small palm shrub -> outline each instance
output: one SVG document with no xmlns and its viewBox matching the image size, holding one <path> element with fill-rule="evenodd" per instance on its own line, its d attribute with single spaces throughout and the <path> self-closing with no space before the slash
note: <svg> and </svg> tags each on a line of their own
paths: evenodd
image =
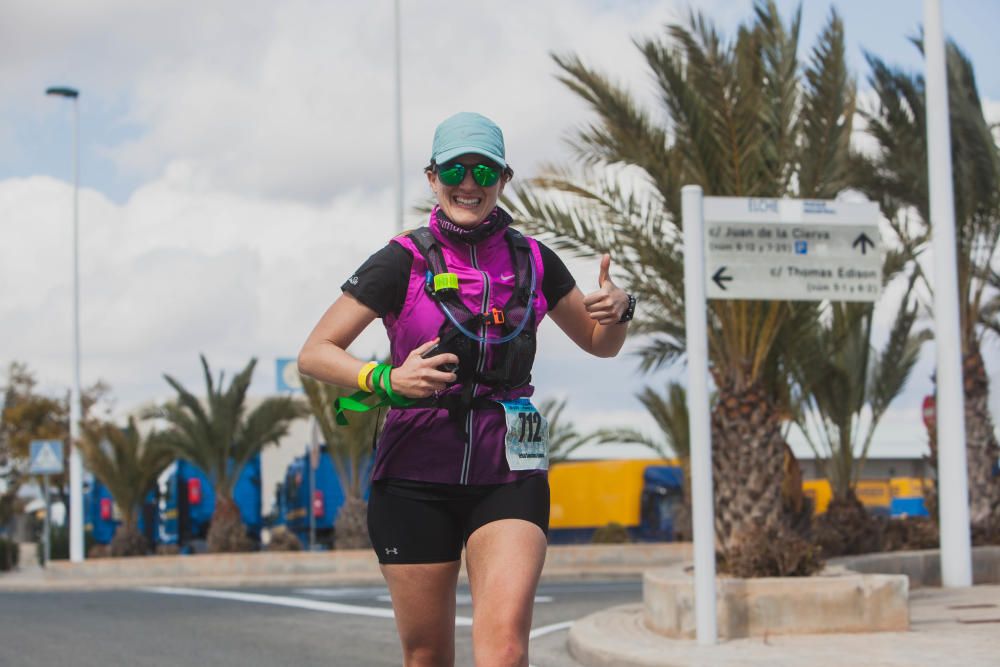
<svg viewBox="0 0 1000 667">
<path fill-rule="evenodd" d="M 618 544 L 630 542 L 630 539 L 627 530 L 622 524 L 615 522 L 610 522 L 606 525 L 596 529 L 592 538 L 592 543 L 597 544 Z"/>
<path fill-rule="evenodd" d="M 266 549 L 268 551 L 301 551 L 303 548 L 301 541 L 294 533 L 290 531 L 284 526 L 276 526 L 271 532 L 271 537 Z"/>
<path fill-rule="evenodd" d="M 743 578 L 769 577 L 809 576 L 821 570 L 823 565 L 820 548 L 798 535 L 789 528 L 781 526 L 743 532 L 732 547 L 726 550 L 724 558 L 720 558 L 719 568 L 720 572 Z"/>
<path fill-rule="evenodd" d="M 0 571 L 7 571 L 17 567 L 19 560 L 19 544 L 12 540 L 5 538 L 0 538 Z"/>
<path fill-rule="evenodd" d="M 939 545 L 939 529 L 935 522 L 929 517 L 905 517 L 907 518 L 889 519 L 883 530 L 881 551 L 937 549 Z"/>
<path fill-rule="evenodd" d="M 861 502 L 852 494 L 846 498 L 834 498 L 827 507 L 827 511 L 814 519 L 813 531 L 814 543 L 822 549 L 823 556 L 829 558 L 838 556 L 868 553 L 879 551 L 882 541 L 882 527 L 879 520 L 870 514 Z"/>
</svg>

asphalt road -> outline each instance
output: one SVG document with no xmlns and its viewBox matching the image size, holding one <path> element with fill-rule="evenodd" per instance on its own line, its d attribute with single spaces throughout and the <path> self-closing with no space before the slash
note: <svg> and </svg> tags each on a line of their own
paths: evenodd
<svg viewBox="0 0 1000 667">
<path fill-rule="evenodd" d="M 385 587 L 328 587 L 322 588 L 194 589 L 146 589 L 100 592 L 0 594 L 0 667 L 160 667 L 241 667 L 269 665 L 343 667 L 398 667 L 402 661 Z M 564 648 L 568 622 L 603 608 L 641 600 L 641 582 L 628 581 L 543 584 L 536 599 L 530 659 L 533 667 L 575 667 Z M 456 633 L 456 666 L 472 666 L 471 629 L 460 623 Z M 471 602 L 464 587 L 458 594 L 458 617 L 471 618 Z"/>
</svg>

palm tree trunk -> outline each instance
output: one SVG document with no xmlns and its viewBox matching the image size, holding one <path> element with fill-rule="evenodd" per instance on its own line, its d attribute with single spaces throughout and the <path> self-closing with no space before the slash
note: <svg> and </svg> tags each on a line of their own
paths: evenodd
<svg viewBox="0 0 1000 667">
<path fill-rule="evenodd" d="M 963 359 L 963 378 L 965 405 L 966 443 L 970 505 L 970 521 L 973 532 L 989 531 L 992 525 L 1000 526 L 1000 478 L 994 476 L 993 471 L 998 459 L 998 446 L 988 402 L 988 382 L 982 357 L 977 343 L 973 341 Z"/>
<path fill-rule="evenodd" d="M 241 519 L 239 509 L 232 497 L 220 493 L 216 498 L 216 503 L 207 537 L 208 551 L 214 553 L 239 552 L 253 550 L 253 543 L 247 535 L 246 529 Z"/>
<path fill-rule="evenodd" d="M 719 385 L 719 400 L 712 412 L 713 470 L 715 485 L 715 523 L 717 543 L 724 551 L 728 551 L 751 535 L 765 528 L 776 528 L 782 525 L 783 513 L 781 495 L 785 442 L 781 434 L 779 414 L 759 384 L 743 390 L 730 385 Z M 690 443 L 695 448 L 700 443 Z"/>
<path fill-rule="evenodd" d="M 138 529 L 138 519 L 134 511 L 127 513 L 123 512 L 123 520 L 116 530 L 110 544 L 110 556 L 115 557 L 129 557 L 145 555 L 149 545 L 145 537 Z"/>
</svg>

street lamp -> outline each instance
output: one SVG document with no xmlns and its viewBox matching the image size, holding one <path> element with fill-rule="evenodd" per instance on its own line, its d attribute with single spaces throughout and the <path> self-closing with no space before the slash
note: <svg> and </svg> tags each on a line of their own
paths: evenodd
<svg viewBox="0 0 1000 667">
<path fill-rule="evenodd" d="M 79 234 L 78 230 L 79 148 L 79 114 L 78 103 L 79 91 L 73 88 L 62 86 L 46 88 L 46 95 L 56 96 L 72 100 L 74 113 L 73 146 L 73 173 L 74 185 L 73 208 L 73 330 L 74 344 L 73 365 L 74 369 L 70 403 L 70 439 L 69 452 L 70 502 L 69 515 L 70 537 L 70 562 L 82 562 L 84 558 L 83 521 L 83 485 L 82 481 L 83 469 L 81 456 L 77 444 L 79 440 L 79 425 L 82 415 L 80 380 L 79 274 Z"/>
</svg>

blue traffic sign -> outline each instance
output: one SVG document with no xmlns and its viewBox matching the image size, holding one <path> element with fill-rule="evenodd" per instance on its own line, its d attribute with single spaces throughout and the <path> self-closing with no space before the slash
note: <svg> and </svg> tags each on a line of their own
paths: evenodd
<svg viewBox="0 0 1000 667">
<path fill-rule="evenodd" d="M 301 392 L 303 389 L 297 365 L 297 359 L 293 358 L 278 358 L 276 361 L 276 387 L 278 392 Z"/>
<path fill-rule="evenodd" d="M 59 440 L 31 440 L 30 445 L 30 453 L 29 474 L 39 474 L 43 475 L 60 474 L 64 472 L 63 457 L 63 443 Z"/>
</svg>

